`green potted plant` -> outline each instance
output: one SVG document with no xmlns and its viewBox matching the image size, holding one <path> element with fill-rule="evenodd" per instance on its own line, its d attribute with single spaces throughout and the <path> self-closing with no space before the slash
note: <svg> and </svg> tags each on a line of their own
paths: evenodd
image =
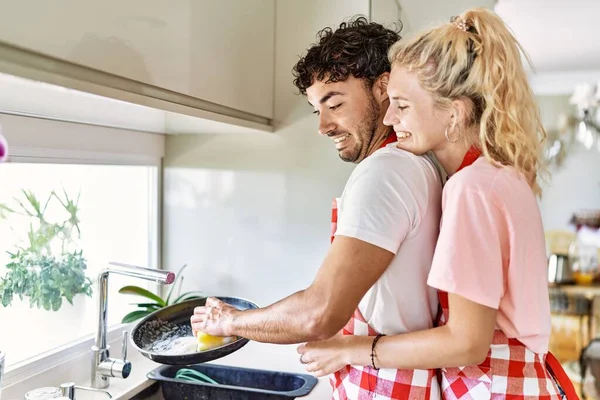
<svg viewBox="0 0 600 400">
<path fill-rule="evenodd" d="M 60 310 L 64 299 L 72 305 L 75 295 L 81 294 L 92 297 L 92 282 L 85 274 L 87 264 L 82 251 L 76 247 L 76 239 L 80 238 L 78 211 L 79 195 L 72 199 L 63 188 L 63 197 L 52 191 L 44 203 L 40 202 L 34 193 L 28 190 L 22 190 L 23 200 L 15 198 L 16 206 L 12 207 L 0 203 L 0 218 L 9 220 L 11 216 L 25 217 L 29 224 L 26 245 L 15 245 L 17 251 L 7 252 L 11 258 L 6 266 L 7 272 L 0 280 L 0 302 L 4 308 L 10 306 L 16 294 L 21 301 L 28 296 L 30 306 L 55 311 Z M 51 221 L 46 215 L 49 206 L 53 205 L 56 201 L 65 212 L 65 217 L 57 222 Z"/>
<path fill-rule="evenodd" d="M 136 321 L 164 307 L 174 304 L 193 299 L 204 298 L 205 296 L 199 291 L 192 291 L 180 293 L 184 278 L 182 273 L 188 265 L 184 264 L 177 273 L 175 280 L 171 286 L 165 299 L 139 286 L 130 285 L 122 287 L 118 292 L 122 294 L 141 296 L 145 301 L 130 304 L 136 305 L 138 309 L 131 312 L 123 317 L 122 323 L 128 323 Z M 176 287 L 178 295 L 175 295 Z"/>
</svg>

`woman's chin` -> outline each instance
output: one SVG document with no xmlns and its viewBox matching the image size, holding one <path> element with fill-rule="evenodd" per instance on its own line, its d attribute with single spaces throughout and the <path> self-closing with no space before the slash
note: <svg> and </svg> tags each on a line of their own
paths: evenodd
<svg viewBox="0 0 600 400">
<path fill-rule="evenodd" d="M 405 140 L 403 141 L 398 141 L 395 146 L 399 149 L 410 152 L 417 155 L 421 155 L 427 151 L 418 151 L 421 150 L 416 147 L 412 141 Z"/>
</svg>

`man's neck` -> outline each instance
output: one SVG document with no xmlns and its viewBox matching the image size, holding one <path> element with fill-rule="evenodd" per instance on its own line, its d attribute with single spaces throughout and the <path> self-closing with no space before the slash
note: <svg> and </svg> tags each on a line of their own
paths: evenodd
<svg viewBox="0 0 600 400">
<path fill-rule="evenodd" d="M 370 147 L 367 153 L 367 157 L 374 153 L 376 151 L 380 149 L 384 143 L 393 132 L 393 128 L 385 126 L 376 133 L 374 138 L 370 145 Z"/>
</svg>

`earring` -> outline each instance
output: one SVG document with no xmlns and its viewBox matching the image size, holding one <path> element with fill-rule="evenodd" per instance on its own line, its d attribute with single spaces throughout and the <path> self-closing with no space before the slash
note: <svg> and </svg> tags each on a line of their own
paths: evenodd
<svg viewBox="0 0 600 400">
<path fill-rule="evenodd" d="M 458 134 L 455 140 L 450 140 L 449 135 L 448 128 L 449 128 L 448 126 L 445 130 L 445 136 L 446 140 L 450 143 L 456 143 L 459 139 L 460 134 L 459 136 Z"/>
</svg>

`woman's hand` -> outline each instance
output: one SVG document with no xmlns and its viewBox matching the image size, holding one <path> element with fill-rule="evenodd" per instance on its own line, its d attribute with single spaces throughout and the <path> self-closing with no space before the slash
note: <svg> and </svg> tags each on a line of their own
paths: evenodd
<svg viewBox="0 0 600 400">
<path fill-rule="evenodd" d="M 306 370 L 316 376 L 320 377 L 328 375 L 338 371 L 348 365 L 357 364 L 356 359 L 353 355 L 364 353 L 370 356 L 370 344 L 373 339 L 366 336 L 343 335 L 339 334 L 330 339 L 302 344 L 296 349 L 300 355 L 300 362 L 306 366 Z"/>
</svg>

